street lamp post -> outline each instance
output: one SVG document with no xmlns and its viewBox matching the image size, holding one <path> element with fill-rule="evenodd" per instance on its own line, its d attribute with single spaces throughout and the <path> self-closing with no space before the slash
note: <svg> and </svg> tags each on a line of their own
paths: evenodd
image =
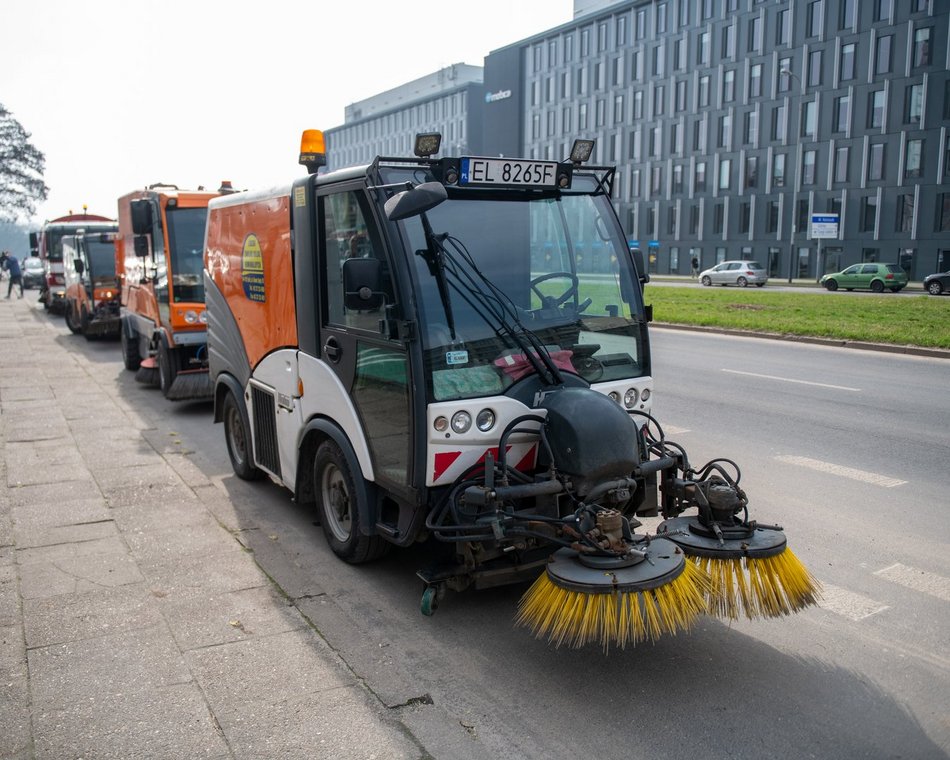
<svg viewBox="0 0 950 760">
<path fill-rule="evenodd" d="M 789 249 L 788 284 L 792 283 L 795 258 L 794 244 L 796 228 L 798 182 L 801 166 L 801 142 L 799 133 L 801 129 L 802 95 L 801 91 L 802 87 L 800 78 L 788 68 L 782 68 L 779 73 L 783 76 L 792 77 L 798 84 L 798 105 L 796 122 L 791 126 L 794 131 L 796 154 L 794 173 L 792 178 L 793 192 L 791 214 Z"/>
</svg>

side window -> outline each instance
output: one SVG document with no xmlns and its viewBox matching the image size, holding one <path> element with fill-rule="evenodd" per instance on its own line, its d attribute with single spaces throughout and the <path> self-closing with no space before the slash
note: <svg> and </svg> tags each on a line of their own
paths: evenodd
<svg viewBox="0 0 950 760">
<path fill-rule="evenodd" d="M 367 222 L 368 215 L 357 191 L 345 191 L 322 197 L 321 202 L 324 224 L 324 235 L 327 320 L 332 324 L 377 332 L 386 305 L 393 302 L 393 289 L 389 267 L 383 252 L 379 247 L 378 238 Z M 379 266 L 360 270 L 364 272 L 378 272 L 378 278 L 366 283 L 374 294 L 359 308 L 347 307 L 344 290 L 343 273 L 345 263 L 352 259 L 376 260 Z"/>
<path fill-rule="evenodd" d="M 874 264 L 868 264 L 863 267 L 861 274 L 876 274 L 878 271 L 878 267 Z"/>
<path fill-rule="evenodd" d="M 844 270 L 843 274 L 857 274 L 860 269 L 860 265 L 854 265 Z"/>
</svg>

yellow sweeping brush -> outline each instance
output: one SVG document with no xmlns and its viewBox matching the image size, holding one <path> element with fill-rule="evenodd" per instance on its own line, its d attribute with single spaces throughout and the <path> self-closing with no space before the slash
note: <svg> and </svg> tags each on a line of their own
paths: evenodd
<svg viewBox="0 0 950 760">
<path fill-rule="evenodd" d="M 710 583 L 704 572 L 672 544 L 664 539 L 655 539 L 631 554 L 634 560 L 581 555 L 572 550 L 562 549 L 552 555 L 546 569 L 521 599 L 516 623 L 530 628 L 538 638 L 546 638 L 558 648 L 563 644 L 576 648 L 598 641 L 606 653 L 611 645 L 622 647 L 689 628 L 697 616 L 705 612 Z"/>
<path fill-rule="evenodd" d="M 712 615 L 733 620 L 742 615 L 750 619 L 762 617 L 778 617 L 791 614 L 818 602 L 820 598 L 820 584 L 787 546 L 785 535 L 777 526 L 735 525 L 717 530 L 706 528 L 696 516 L 673 518 L 665 521 L 658 527 L 658 534 L 674 542 L 710 580 L 706 601 L 707 611 Z"/>
</svg>

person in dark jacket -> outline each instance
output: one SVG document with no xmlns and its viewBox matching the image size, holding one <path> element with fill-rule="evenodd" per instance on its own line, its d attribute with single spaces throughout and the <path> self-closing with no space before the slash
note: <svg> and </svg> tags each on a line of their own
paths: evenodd
<svg viewBox="0 0 950 760">
<path fill-rule="evenodd" d="M 6 299 L 10 298 L 14 284 L 19 285 L 19 291 L 18 298 L 23 298 L 23 293 L 22 274 L 19 261 L 15 256 L 11 256 L 5 251 L 6 257 L 3 262 L 3 268 L 10 273 L 10 278 Z"/>
</svg>

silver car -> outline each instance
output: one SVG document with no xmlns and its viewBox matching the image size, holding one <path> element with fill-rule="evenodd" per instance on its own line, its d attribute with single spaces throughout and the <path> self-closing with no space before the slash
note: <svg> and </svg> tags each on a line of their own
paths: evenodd
<svg viewBox="0 0 950 760">
<path fill-rule="evenodd" d="M 736 285 L 740 287 L 747 287 L 750 283 L 762 288 L 768 280 L 768 275 L 766 271 L 757 261 L 725 261 L 700 273 L 699 280 L 703 286 L 710 286 L 714 284 L 723 285 Z"/>
</svg>

